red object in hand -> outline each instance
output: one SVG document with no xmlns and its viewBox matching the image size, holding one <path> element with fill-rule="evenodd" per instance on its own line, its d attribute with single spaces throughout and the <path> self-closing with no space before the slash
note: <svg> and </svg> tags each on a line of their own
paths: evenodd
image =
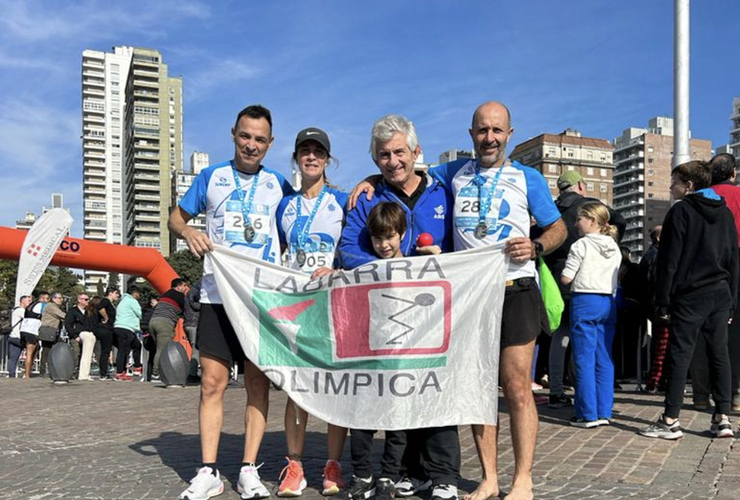
<svg viewBox="0 0 740 500">
<path fill-rule="evenodd" d="M 418 237 L 416 241 L 418 247 L 424 247 L 433 245 L 433 240 L 434 242 L 432 235 L 428 233 L 421 233 Z"/>
</svg>

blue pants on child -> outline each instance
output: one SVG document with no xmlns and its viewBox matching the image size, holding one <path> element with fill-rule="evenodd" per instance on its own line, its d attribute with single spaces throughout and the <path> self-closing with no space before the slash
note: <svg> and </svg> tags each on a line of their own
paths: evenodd
<svg viewBox="0 0 740 500">
<path fill-rule="evenodd" d="M 572 347 L 577 385 L 574 403 L 575 417 L 594 422 L 599 418 L 611 418 L 614 395 L 614 366 L 612 356 L 612 345 L 615 334 L 616 312 L 614 297 L 610 294 L 572 293 L 570 315 Z"/>
</svg>

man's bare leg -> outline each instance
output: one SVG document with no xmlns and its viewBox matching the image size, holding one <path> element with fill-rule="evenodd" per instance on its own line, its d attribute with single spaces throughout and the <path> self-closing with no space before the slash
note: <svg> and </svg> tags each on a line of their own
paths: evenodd
<svg viewBox="0 0 740 500">
<path fill-rule="evenodd" d="M 500 492 L 498 483 L 497 464 L 498 426 L 471 425 L 474 438 L 482 470 L 482 480 L 476 489 L 462 498 L 465 500 L 485 500 L 492 497 L 497 498 Z"/>
<path fill-rule="evenodd" d="M 306 430 L 308 415 L 305 411 L 301 409 L 289 398 L 286 403 L 284 422 L 287 445 L 288 453 L 290 458 L 296 460 L 300 460 L 304 450 Z"/>
<path fill-rule="evenodd" d="M 500 379 L 509 411 L 512 442 L 515 460 L 515 469 L 513 477 L 511 492 L 506 496 L 506 500 L 532 500 L 534 496 L 533 491 L 532 472 L 538 428 L 538 415 L 532 394 L 530 377 L 535 343 L 535 339 L 525 345 L 514 345 L 503 348 L 500 357 Z"/>
<path fill-rule="evenodd" d="M 199 424 L 202 458 L 203 463 L 216 463 L 220 438 L 223 421 L 223 405 L 224 395 L 229 379 L 230 367 L 226 361 L 201 353 L 201 363 L 202 369 L 201 390 L 199 410 Z"/>
<path fill-rule="evenodd" d="M 244 380 L 247 393 L 247 403 L 245 417 L 245 444 L 243 462 L 248 463 L 255 463 L 265 430 L 267 417 L 269 406 L 269 379 L 253 364 L 249 361 L 245 361 L 245 367 Z"/>
</svg>

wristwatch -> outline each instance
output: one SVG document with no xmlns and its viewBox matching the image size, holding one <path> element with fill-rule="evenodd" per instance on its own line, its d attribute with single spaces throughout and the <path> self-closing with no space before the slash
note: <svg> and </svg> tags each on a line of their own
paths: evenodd
<svg viewBox="0 0 740 500">
<path fill-rule="evenodd" d="M 540 242 L 536 240 L 532 240 L 533 245 L 535 250 L 535 254 L 532 258 L 532 260 L 536 260 L 538 258 L 542 255 L 544 251 L 544 247 L 541 242 Z"/>
</svg>

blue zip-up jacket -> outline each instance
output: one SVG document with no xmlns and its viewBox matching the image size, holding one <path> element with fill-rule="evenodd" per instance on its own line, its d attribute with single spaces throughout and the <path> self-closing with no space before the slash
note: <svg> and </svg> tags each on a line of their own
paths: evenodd
<svg viewBox="0 0 740 500">
<path fill-rule="evenodd" d="M 348 213 L 339 246 L 340 263 L 344 269 L 352 269 L 379 258 L 374 252 L 367 224 L 368 215 L 374 206 L 383 201 L 398 203 L 405 211 L 407 216 L 407 231 L 401 243 L 401 250 L 404 256 L 416 256 L 416 239 L 422 232 L 430 233 L 433 237 L 433 244 L 440 246 L 443 252 L 452 251 L 453 245 L 452 231 L 453 201 L 441 183 L 427 175 L 427 186 L 412 211 L 389 189 L 383 179 L 378 183 L 373 197 L 369 202 L 363 194 L 358 200 L 356 208 Z"/>
</svg>

